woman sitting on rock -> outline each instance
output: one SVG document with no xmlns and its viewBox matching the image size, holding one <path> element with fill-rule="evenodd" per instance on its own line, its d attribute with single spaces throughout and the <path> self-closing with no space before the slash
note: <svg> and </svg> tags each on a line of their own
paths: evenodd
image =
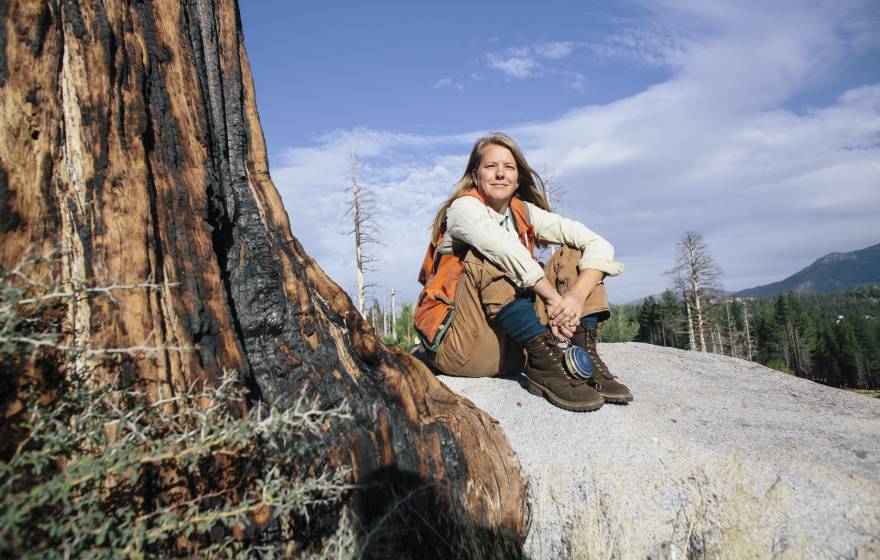
<svg viewBox="0 0 880 560">
<path fill-rule="evenodd" d="M 621 273 L 624 265 L 613 260 L 613 246 L 580 223 L 552 213 L 544 196 L 541 178 L 529 165 L 517 144 L 505 134 L 494 133 L 475 142 L 465 172 L 433 220 L 432 239 L 419 278 L 424 287 L 413 315 L 430 363 L 448 375 L 475 377 L 515 374 L 525 369 L 529 391 L 567 410 L 588 411 L 599 409 L 605 402 L 624 403 L 633 399 L 629 389 L 614 379 L 596 351 L 598 322 L 610 317 L 603 278 Z M 535 242 L 562 245 L 544 268 L 534 259 Z"/>
</svg>

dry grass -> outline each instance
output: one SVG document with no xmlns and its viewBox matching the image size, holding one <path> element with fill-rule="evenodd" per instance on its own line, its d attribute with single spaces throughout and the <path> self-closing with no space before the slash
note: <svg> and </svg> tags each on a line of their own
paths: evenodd
<svg viewBox="0 0 880 560">
<path fill-rule="evenodd" d="M 871 397 L 880 399 L 880 390 L 874 389 L 846 389 L 846 390 L 859 394 Z"/>
</svg>

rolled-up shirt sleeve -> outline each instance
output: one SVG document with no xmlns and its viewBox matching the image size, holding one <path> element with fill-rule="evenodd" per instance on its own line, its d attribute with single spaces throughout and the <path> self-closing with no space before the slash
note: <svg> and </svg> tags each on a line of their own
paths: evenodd
<svg viewBox="0 0 880 560">
<path fill-rule="evenodd" d="M 582 250 L 582 256 L 579 262 L 580 271 L 586 268 L 599 270 L 613 276 L 620 274 L 624 268 L 623 264 L 614 260 L 614 248 L 609 242 L 579 222 L 562 217 L 557 214 L 540 209 L 530 203 L 526 203 L 536 237 L 544 241 L 576 248 Z"/>
<path fill-rule="evenodd" d="M 454 201 L 447 211 L 446 216 L 447 234 L 457 241 L 473 247 L 491 262 L 501 269 L 505 274 L 517 287 L 524 288 L 531 287 L 544 277 L 543 269 L 531 256 L 528 250 L 519 240 L 516 233 L 501 226 L 490 213 L 496 214 L 473 197 L 461 197 Z"/>
</svg>

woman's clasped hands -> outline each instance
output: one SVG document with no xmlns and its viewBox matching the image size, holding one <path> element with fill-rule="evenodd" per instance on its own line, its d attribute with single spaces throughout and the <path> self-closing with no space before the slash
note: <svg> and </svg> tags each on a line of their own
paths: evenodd
<svg viewBox="0 0 880 560">
<path fill-rule="evenodd" d="M 551 298 L 546 303 L 548 315 L 550 320 L 549 324 L 551 332 L 558 340 L 562 341 L 572 337 L 576 328 L 579 324 L 583 301 L 570 292 L 562 296 L 557 296 L 557 298 Z"/>
</svg>

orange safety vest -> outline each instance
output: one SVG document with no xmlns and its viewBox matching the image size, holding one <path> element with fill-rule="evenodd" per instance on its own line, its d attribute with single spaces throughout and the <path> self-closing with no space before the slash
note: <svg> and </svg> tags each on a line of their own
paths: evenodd
<svg viewBox="0 0 880 560">
<path fill-rule="evenodd" d="M 436 238 L 428 246 L 418 278 L 419 282 L 424 286 L 414 310 L 414 324 L 426 349 L 432 352 L 436 352 L 454 316 L 456 307 L 456 290 L 463 267 L 463 261 L 467 248 L 454 252 L 438 250 L 446 229 L 444 222 Z M 529 223 L 527 206 L 518 198 L 512 198 L 510 204 L 516 230 L 519 235 L 520 240 L 534 258 L 535 239 L 533 226 Z M 462 195 L 476 198 L 485 205 L 485 200 L 476 188 L 472 188 Z"/>
</svg>

